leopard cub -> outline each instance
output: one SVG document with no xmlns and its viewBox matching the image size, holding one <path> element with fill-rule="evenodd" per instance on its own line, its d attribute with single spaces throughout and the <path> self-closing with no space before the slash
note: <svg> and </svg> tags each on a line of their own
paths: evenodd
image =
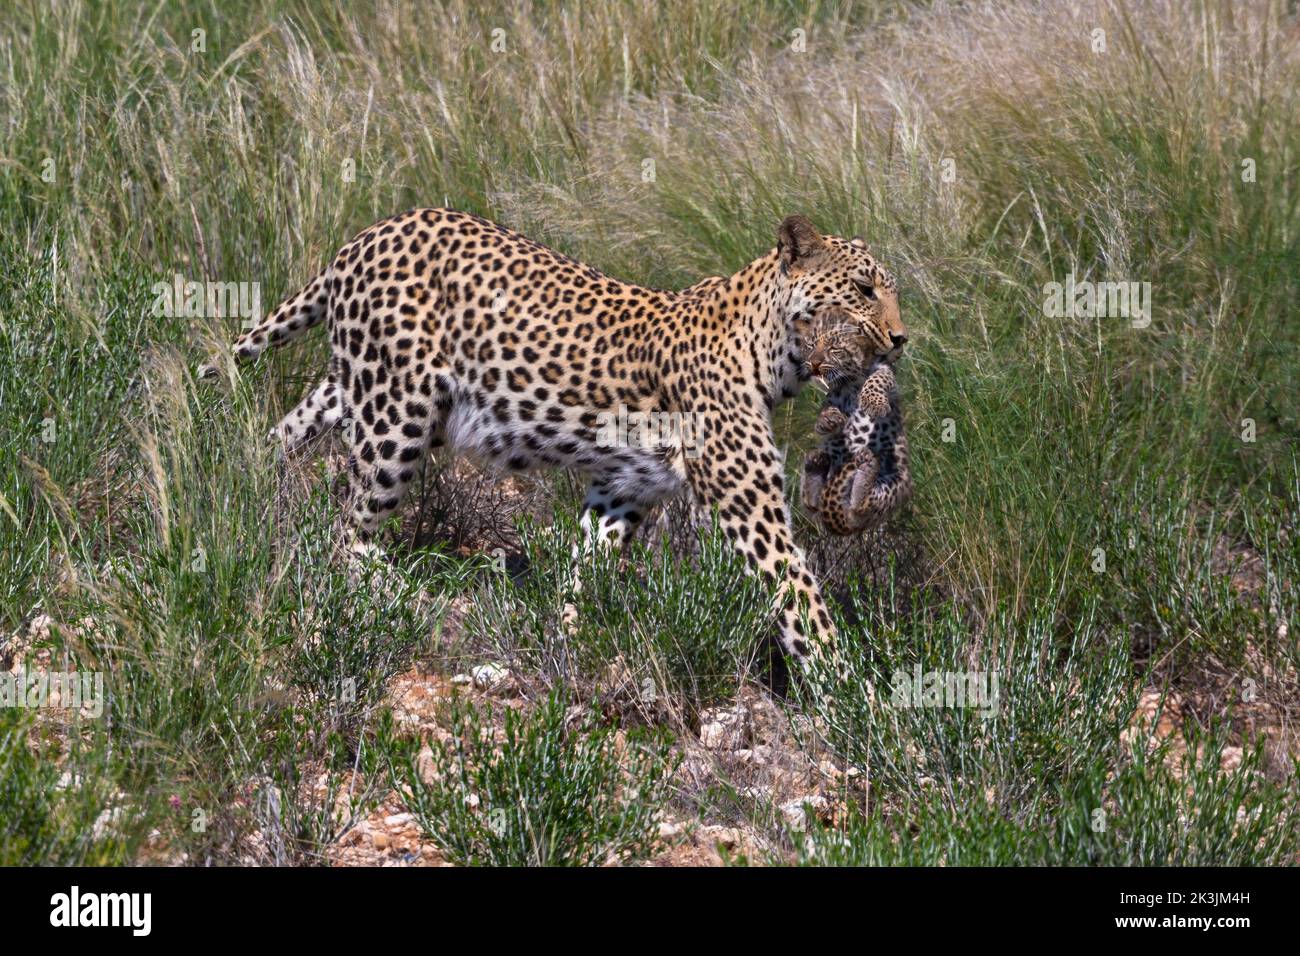
<svg viewBox="0 0 1300 956">
<path fill-rule="evenodd" d="M 889 357 L 872 356 L 855 348 L 853 329 L 835 325 L 817 337 L 810 364 L 828 383 L 829 391 L 814 430 L 824 438 L 819 448 L 807 457 L 803 468 L 802 497 L 805 508 L 820 515 L 823 526 L 833 534 L 848 535 L 875 528 L 909 499 L 913 490 L 907 445 L 894 370 Z"/>
</svg>

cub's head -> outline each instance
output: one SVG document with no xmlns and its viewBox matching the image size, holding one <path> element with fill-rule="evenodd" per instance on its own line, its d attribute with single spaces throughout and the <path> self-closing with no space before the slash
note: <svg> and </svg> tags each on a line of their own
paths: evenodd
<svg viewBox="0 0 1300 956">
<path fill-rule="evenodd" d="M 861 383 L 882 363 L 891 364 L 895 361 L 897 349 L 882 356 L 874 339 L 863 331 L 860 324 L 837 310 L 831 310 L 821 315 L 807 337 L 810 345 L 807 361 L 809 375 L 820 379 L 831 390 L 847 382 Z"/>
<path fill-rule="evenodd" d="M 896 282 L 868 250 L 863 240 L 822 235 L 807 217 L 792 214 L 781 223 L 778 236 L 778 263 L 788 290 L 787 308 L 798 336 L 816 351 L 816 337 L 832 328 L 847 326 L 836 333 L 840 346 L 857 349 L 863 356 L 896 361 L 909 335 L 901 319 Z"/>
</svg>

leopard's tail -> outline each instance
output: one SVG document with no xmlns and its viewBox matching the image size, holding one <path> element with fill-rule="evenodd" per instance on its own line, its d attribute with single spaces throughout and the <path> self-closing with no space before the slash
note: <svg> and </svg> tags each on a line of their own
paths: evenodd
<svg viewBox="0 0 1300 956">
<path fill-rule="evenodd" d="M 297 338 L 322 321 L 327 316 L 330 267 L 327 266 L 299 292 L 283 301 L 259 324 L 236 339 L 232 347 L 236 362 L 243 363 L 252 362 L 269 347 L 279 347 Z M 217 367 L 214 361 L 199 367 L 198 374 L 202 379 L 216 376 Z"/>
</svg>

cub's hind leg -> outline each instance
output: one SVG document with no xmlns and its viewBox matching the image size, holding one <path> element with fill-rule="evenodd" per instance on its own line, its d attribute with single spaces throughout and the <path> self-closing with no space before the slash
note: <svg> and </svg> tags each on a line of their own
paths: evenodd
<svg viewBox="0 0 1300 956">
<path fill-rule="evenodd" d="M 910 473 L 905 466 L 891 468 L 888 473 L 879 475 L 859 491 L 855 485 L 851 498 L 851 505 L 858 514 L 865 516 L 868 522 L 877 523 L 897 510 L 910 499 L 913 489 Z"/>
<path fill-rule="evenodd" d="M 871 496 L 879 478 L 880 466 L 877 456 L 869 450 L 863 450 L 854 458 L 852 480 L 848 483 L 846 508 L 858 518 L 868 517 L 877 501 Z"/>
<path fill-rule="evenodd" d="M 866 529 L 876 517 L 873 507 L 872 490 L 878 476 L 880 468 L 877 456 L 865 448 L 830 478 L 826 485 L 822 501 L 822 516 L 825 527 L 835 535 L 850 535 Z"/>
</svg>

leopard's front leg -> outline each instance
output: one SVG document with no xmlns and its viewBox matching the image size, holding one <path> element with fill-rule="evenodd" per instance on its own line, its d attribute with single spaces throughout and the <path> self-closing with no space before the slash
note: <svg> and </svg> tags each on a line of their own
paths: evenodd
<svg viewBox="0 0 1300 956">
<path fill-rule="evenodd" d="M 784 651 L 806 666 L 814 656 L 831 651 L 836 632 L 822 594 L 793 538 L 789 510 L 785 497 L 782 462 L 765 409 L 714 410 L 703 415 L 704 449 L 699 457 L 687 460 L 687 474 L 692 490 L 701 504 L 718 510 L 722 531 L 754 572 L 779 585 L 780 641 Z"/>
</svg>

